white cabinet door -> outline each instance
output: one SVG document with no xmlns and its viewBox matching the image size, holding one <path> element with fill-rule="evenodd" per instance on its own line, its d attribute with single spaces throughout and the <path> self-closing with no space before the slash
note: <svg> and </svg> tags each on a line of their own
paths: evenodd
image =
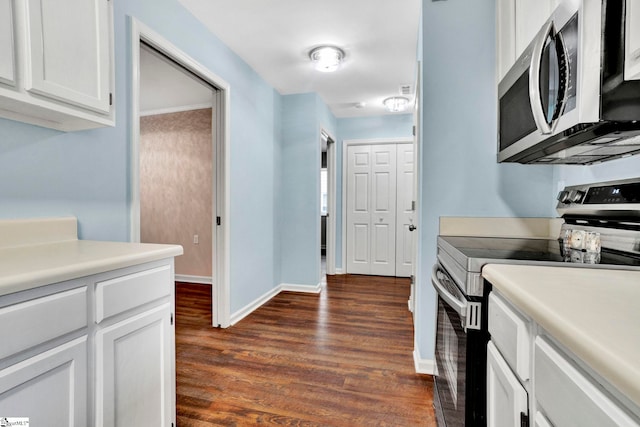
<svg viewBox="0 0 640 427">
<path fill-rule="evenodd" d="M 516 57 L 515 54 L 516 50 L 515 43 L 516 26 L 515 15 L 515 0 L 497 0 L 496 7 L 496 15 L 497 69 L 497 82 L 499 83 L 515 62 Z"/>
<path fill-rule="evenodd" d="M 88 424 L 87 411 L 87 338 L 84 336 L 18 363 L 0 371 L 0 415 L 4 417 L 28 417 L 31 426 L 64 427 L 83 427 Z"/>
<path fill-rule="evenodd" d="M 14 21 L 13 4 L 13 0 L 0 0 L 0 82 L 12 86 L 16 86 L 15 49 Z"/>
<path fill-rule="evenodd" d="M 415 224 L 415 214 L 412 208 L 414 180 L 414 165 L 413 144 L 397 144 L 397 196 L 396 213 L 397 217 L 396 238 L 396 260 L 395 275 L 398 277 L 410 277 L 412 273 L 413 251 L 413 238 L 416 233 L 411 232 L 409 227 Z"/>
<path fill-rule="evenodd" d="M 172 407 L 174 389 L 172 372 L 174 364 L 173 326 L 170 321 L 170 304 L 167 303 L 100 330 L 96 334 L 96 427 L 135 426 L 170 426 L 173 418 Z"/>
<path fill-rule="evenodd" d="M 528 414 L 527 393 L 510 369 L 508 365 L 491 341 L 487 347 L 487 427 L 511 427 L 520 425 L 521 413 Z"/>
<path fill-rule="evenodd" d="M 637 423 L 631 419 L 623 409 L 606 395 L 602 390 L 583 374 L 575 368 L 570 361 L 543 338 L 539 336 L 535 338 L 534 357 L 534 377 L 535 397 L 538 408 L 554 426 L 581 427 L 638 427 Z"/>
<path fill-rule="evenodd" d="M 521 55 L 525 49 L 532 41 L 535 36 L 541 29 L 543 25 L 550 16 L 553 9 L 553 0 L 515 0 L 515 60 Z"/>
<path fill-rule="evenodd" d="M 27 0 L 28 67 L 26 73 L 25 90 L 102 113 L 108 113 L 110 109 L 109 96 L 110 72 L 109 29 L 110 13 L 108 0 L 59 0 L 55 1 L 37 0 Z"/>
<path fill-rule="evenodd" d="M 626 80 L 635 80 L 640 79 L 640 2 L 636 1 L 626 1 L 626 26 L 625 30 L 626 36 L 625 45 L 625 68 L 624 72 Z"/>
</svg>

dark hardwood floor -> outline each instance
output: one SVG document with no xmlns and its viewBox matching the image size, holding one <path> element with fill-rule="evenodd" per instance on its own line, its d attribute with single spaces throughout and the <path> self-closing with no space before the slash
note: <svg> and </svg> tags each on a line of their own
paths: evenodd
<svg viewBox="0 0 640 427">
<path fill-rule="evenodd" d="M 409 281 L 402 279 L 347 275 L 329 276 L 326 289 L 319 295 L 285 292 L 277 296 L 231 328 L 215 329 L 210 327 L 211 290 L 208 286 L 177 283 L 176 302 L 177 402 L 177 427 L 222 425 L 229 426 L 277 425 L 286 426 L 436 426 L 432 404 L 433 382 L 431 376 L 415 374 L 413 360 L 413 334 L 411 314 L 407 309 Z"/>
</svg>

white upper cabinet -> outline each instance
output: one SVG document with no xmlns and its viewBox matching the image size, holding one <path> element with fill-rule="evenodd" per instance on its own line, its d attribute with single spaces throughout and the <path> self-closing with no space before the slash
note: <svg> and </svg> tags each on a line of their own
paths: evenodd
<svg viewBox="0 0 640 427">
<path fill-rule="evenodd" d="M 560 2 L 560 0 L 497 0 L 496 22 L 497 70 L 498 83 L 504 77 L 516 60 L 523 52 Z"/>
<path fill-rule="evenodd" d="M 105 0 L 66 0 L 62 1 L 29 0 L 27 4 L 28 32 L 27 50 L 29 59 L 25 87 L 29 91 L 82 107 L 104 113 L 109 113 L 110 74 L 109 69 L 109 3 Z"/>
<path fill-rule="evenodd" d="M 105 0 L 59 0 L 55 1 L 35 0 L 0 0 L 0 116 L 37 125 L 65 131 L 80 130 L 114 125 L 114 111 L 112 103 L 113 82 L 112 25 L 111 1 Z"/>
<path fill-rule="evenodd" d="M 14 87 L 16 83 L 15 78 L 16 73 L 15 64 L 13 16 L 13 7 L 12 0 L 0 0 L 0 83 L 7 84 Z"/>
<path fill-rule="evenodd" d="M 515 0 L 515 20 L 516 24 L 515 45 L 515 58 L 518 58 L 540 30 L 553 11 L 552 6 L 553 0 Z"/>
<path fill-rule="evenodd" d="M 497 72 L 498 82 L 505 76 L 509 69 L 515 62 L 515 31 L 515 0 L 497 0 L 496 32 L 497 44 Z"/>
<path fill-rule="evenodd" d="M 637 24 L 640 22 L 640 2 L 636 1 L 626 1 L 626 26 L 625 30 L 626 34 L 625 46 L 625 79 L 630 80 L 636 80 L 640 79 L 640 25 Z"/>
</svg>

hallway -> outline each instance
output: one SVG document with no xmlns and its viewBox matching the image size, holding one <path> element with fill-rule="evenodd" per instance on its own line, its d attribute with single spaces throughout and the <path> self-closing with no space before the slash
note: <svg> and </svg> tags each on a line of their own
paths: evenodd
<svg viewBox="0 0 640 427">
<path fill-rule="evenodd" d="M 177 398 L 177 418 L 179 427 L 222 425 L 228 426 L 275 425 L 324 426 L 435 426 L 432 402 L 433 383 L 430 376 L 415 374 L 412 355 L 413 347 L 412 317 L 407 308 L 410 281 L 403 279 L 348 275 L 328 277 L 327 288 L 319 295 L 283 292 L 230 329 L 211 329 L 210 324 L 210 287 L 177 282 L 176 303 Z"/>
</svg>

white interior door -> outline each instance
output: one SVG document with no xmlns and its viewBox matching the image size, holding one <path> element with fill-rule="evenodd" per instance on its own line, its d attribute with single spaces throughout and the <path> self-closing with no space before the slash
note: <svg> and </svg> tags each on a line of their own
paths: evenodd
<svg viewBox="0 0 640 427">
<path fill-rule="evenodd" d="M 371 223 L 371 264 L 370 275 L 396 276 L 396 185 L 397 179 L 396 175 L 397 171 L 396 144 L 371 145 L 372 160 L 371 187 L 372 216 Z"/>
<path fill-rule="evenodd" d="M 346 202 L 347 208 L 346 226 L 347 230 L 347 273 L 396 276 L 396 204 L 397 160 L 395 144 L 374 144 L 349 146 L 347 150 L 347 198 Z"/>
<path fill-rule="evenodd" d="M 371 146 L 349 146 L 347 156 L 347 220 L 346 224 L 347 232 L 347 273 L 360 274 L 370 274 L 370 255 L 371 213 L 370 209 L 371 163 Z"/>
<path fill-rule="evenodd" d="M 415 214 L 413 209 L 414 191 L 414 151 L 413 144 L 397 144 L 397 204 L 396 211 L 397 215 L 396 244 L 396 277 L 409 277 L 412 275 L 414 236 L 412 232 L 412 227 L 415 227 Z"/>
</svg>

